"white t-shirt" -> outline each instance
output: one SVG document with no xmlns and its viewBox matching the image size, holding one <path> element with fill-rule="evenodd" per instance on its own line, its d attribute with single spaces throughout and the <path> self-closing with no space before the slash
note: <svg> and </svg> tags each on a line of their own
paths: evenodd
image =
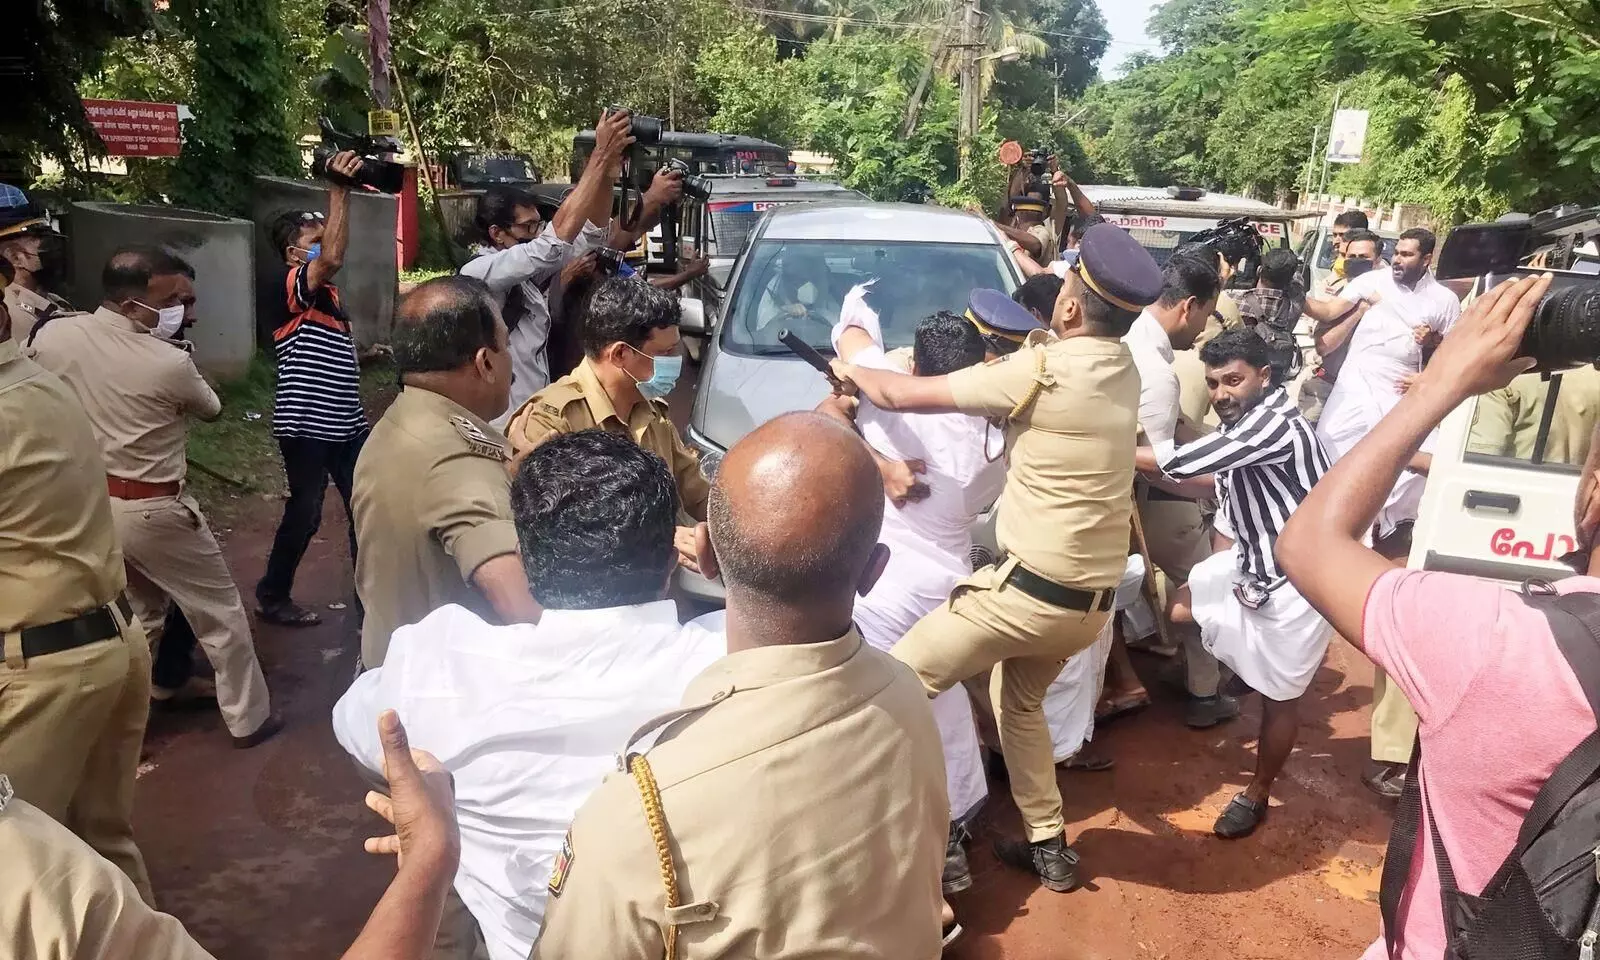
<svg viewBox="0 0 1600 960">
<path fill-rule="evenodd" d="M 545 610 L 539 624 L 490 625 L 463 607 L 450 604 L 395 632 L 383 666 L 363 673 L 333 708 L 333 726 L 340 745 L 359 763 L 381 777 L 382 751 L 375 724 L 381 711 L 397 710 L 413 747 L 433 753 L 454 776 L 462 850 L 454 888 L 480 925 L 492 960 L 525 960 L 542 924 L 549 875 L 575 811 L 616 764 L 616 757 L 638 727 L 679 705 L 691 680 L 727 652 L 721 629 L 679 624 L 673 601 L 665 601 L 596 610 Z"/>
</svg>

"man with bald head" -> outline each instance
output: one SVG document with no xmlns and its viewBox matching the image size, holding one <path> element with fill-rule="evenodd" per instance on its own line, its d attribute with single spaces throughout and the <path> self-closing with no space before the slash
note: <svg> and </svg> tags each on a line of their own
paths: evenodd
<svg viewBox="0 0 1600 960">
<path fill-rule="evenodd" d="M 399 306 L 391 342 L 403 389 L 371 433 L 355 466 L 352 498 L 357 542 L 357 590 L 366 611 L 362 631 L 362 663 L 369 668 L 381 665 L 394 629 L 419 621 L 445 604 L 460 604 L 491 623 L 534 622 L 539 615 L 520 562 L 510 506 L 509 452 L 501 435 L 488 424 L 508 408 L 511 372 L 506 329 L 492 295 L 482 281 L 453 275 L 428 281 L 414 289 Z"/>
<path fill-rule="evenodd" d="M 948 811 L 940 740 L 924 691 L 913 675 L 862 641 L 851 622 L 854 597 L 869 590 L 888 557 L 877 541 L 884 500 L 878 468 L 852 431 L 820 415 L 799 412 L 774 419 L 735 445 L 721 462 L 709 499 L 709 531 L 700 527 L 700 563 L 720 570 L 726 587 L 726 655 L 691 681 L 682 706 L 640 729 L 622 752 L 627 769 L 612 773 L 579 810 L 549 883 L 545 924 L 533 958 L 677 958 L 855 956 L 938 957 L 941 947 L 941 876 Z"/>
</svg>

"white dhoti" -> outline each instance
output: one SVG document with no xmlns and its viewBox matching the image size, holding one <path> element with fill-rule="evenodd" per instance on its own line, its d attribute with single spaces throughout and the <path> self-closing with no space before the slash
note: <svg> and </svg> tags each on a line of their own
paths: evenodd
<svg viewBox="0 0 1600 960">
<path fill-rule="evenodd" d="M 1272 700 L 1285 701 L 1300 697 L 1309 687 L 1331 640 L 1333 628 L 1287 580 L 1273 590 L 1259 610 L 1244 606 L 1234 592 L 1235 585 L 1247 579 L 1238 569 L 1233 550 L 1213 555 L 1194 567 L 1188 582 L 1195 619 L 1200 628 L 1205 649 L 1230 668 L 1253 689 Z"/>
<path fill-rule="evenodd" d="M 864 640 L 876 648 L 888 652 L 917 621 L 945 603 L 960 575 L 907 550 L 892 550 L 890 563 L 872 592 L 856 601 L 853 619 Z M 987 783 L 971 704 L 964 686 L 957 684 L 931 701 L 943 748 L 952 823 L 972 816 L 987 797 Z"/>
<path fill-rule="evenodd" d="M 1357 445 L 1397 403 L 1400 395 L 1397 390 L 1372 388 L 1363 390 L 1352 384 L 1345 389 L 1347 382 L 1341 373 L 1341 380 L 1328 400 L 1316 425 L 1318 438 L 1331 463 L 1335 463 Z M 1377 517 L 1377 536 L 1388 537 L 1399 525 L 1417 520 L 1427 477 L 1407 469 L 1401 473 Z M 1419 452 L 1432 454 L 1438 437 L 1437 428 L 1424 439 Z"/>
<path fill-rule="evenodd" d="M 1124 574 L 1116 589 L 1113 617 L 1107 619 L 1099 635 L 1091 645 L 1068 659 L 1061 672 L 1048 688 L 1043 703 L 1043 710 L 1051 736 L 1055 761 L 1059 763 L 1076 754 L 1092 739 L 1096 707 L 1103 686 L 1106 663 L 1113 640 L 1115 620 L 1123 611 L 1133 609 L 1143 602 L 1140 589 L 1146 570 L 1143 556 L 1135 554 L 1128 558 Z"/>
</svg>

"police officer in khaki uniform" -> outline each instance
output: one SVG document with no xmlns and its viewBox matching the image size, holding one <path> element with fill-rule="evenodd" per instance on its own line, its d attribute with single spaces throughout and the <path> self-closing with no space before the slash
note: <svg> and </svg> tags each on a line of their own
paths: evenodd
<svg viewBox="0 0 1600 960">
<path fill-rule="evenodd" d="M 669 418 L 666 397 L 675 386 L 683 365 L 679 329 L 680 308 L 675 298 L 638 278 L 610 278 L 597 286 L 580 329 L 585 357 L 576 370 L 530 397 L 511 417 L 506 435 L 519 456 L 554 434 L 594 428 L 625 434 L 666 462 L 676 481 L 683 512 L 677 538 L 681 563 L 695 570 L 692 523 L 705 520 L 710 485 L 700 472 L 698 454 L 683 443 Z"/>
<path fill-rule="evenodd" d="M 511 379 L 506 329 L 486 285 L 467 277 L 444 277 L 426 282 L 408 294 L 397 311 L 392 346 L 403 389 L 369 436 L 356 465 L 352 495 L 357 539 L 357 586 L 365 610 L 361 660 L 366 667 L 381 666 L 392 632 L 448 604 L 459 604 L 496 623 L 535 622 L 539 613 L 517 555 L 518 544 L 510 509 L 509 449 L 488 423 L 507 409 Z"/>
<path fill-rule="evenodd" d="M 153 900 L 148 874 L 132 835 L 131 816 L 136 770 L 148 712 L 150 659 L 145 636 L 124 595 L 123 562 L 102 477 L 104 470 L 93 428 L 67 385 L 24 355 L 12 337 L 8 309 L 0 308 L 0 513 L 0 755 L 0 769 L 9 772 L 18 794 L 75 832 L 125 873 L 145 900 Z M 38 875 L 24 873 L 15 885 L 26 888 Z M 0 279 L 10 279 L 10 266 L 0 261 Z M 0 929 L 16 930 L 0 919 Z"/>
<path fill-rule="evenodd" d="M 1009 471 L 999 505 L 997 536 L 1003 556 L 958 585 L 948 603 L 919 622 L 894 648 L 894 655 L 913 667 L 932 696 L 994 666 L 991 689 L 1012 792 L 1026 825 L 1027 842 L 996 844 L 1002 861 L 1035 872 L 1049 889 L 1065 892 L 1076 883 L 1076 855 L 1066 842 L 1050 737 L 1040 704 L 1066 658 L 1092 643 L 1107 617 L 1128 553 L 1140 380 L 1129 350 L 1121 341 L 1138 314 L 1161 294 L 1161 273 L 1148 253 L 1120 228 L 1103 224 L 1086 231 L 1078 263 L 1067 276 L 1052 319 L 1053 341 L 1034 344 L 1001 360 L 941 377 L 916 378 L 834 362 L 836 375 L 855 384 L 876 405 L 889 410 L 955 412 L 1006 418 Z"/>
<path fill-rule="evenodd" d="M 726 655 L 692 680 L 682 707 L 645 726 L 624 749 L 625 769 L 611 774 L 579 810 L 551 875 L 544 925 L 533 957 L 623 960 L 731 957 L 798 958 L 842 952 L 930 960 L 940 954 L 942 869 L 948 817 L 942 750 L 928 699 L 912 675 L 861 640 L 851 622 L 854 593 L 868 590 L 888 557 L 877 541 L 884 506 L 879 474 L 864 446 L 849 429 L 815 413 L 777 417 L 736 444 L 721 463 L 709 503 L 710 531 L 696 536 L 704 565 L 719 565 L 727 588 Z"/>
<path fill-rule="evenodd" d="M 1529 461 L 1532 457 L 1550 385 L 1539 373 L 1519 375 L 1506 387 L 1484 394 L 1477 403 L 1468 443 L 1469 452 Z M 1585 462 L 1595 426 L 1600 420 L 1600 372 L 1589 365 L 1563 372 L 1542 460 L 1547 463 L 1580 465 Z"/>
<path fill-rule="evenodd" d="M 35 806 L 15 795 L 9 778 L 0 772 L 0 929 L 7 933 L 10 960 L 213 960 L 174 917 L 155 911 L 128 880 L 107 861 Z M 369 838 L 364 847 L 373 854 L 400 853 L 397 875 L 343 960 L 397 960 L 422 956 L 433 938 L 441 903 L 453 880 L 459 860 L 459 838 L 455 822 L 450 775 L 430 753 L 410 749 L 397 716 L 390 710 L 378 721 L 385 766 L 394 787 L 394 799 L 368 793 L 367 805 L 397 828 L 394 836 Z"/>
<path fill-rule="evenodd" d="M 238 748 L 255 747 L 281 730 L 281 721 L 272 715 L 267 686 L 256 655 L 248 617 L 224 557 L 195 500 L 184 491 L 188 415 L 209 421 L 221 415 L 220 400 L 202 377 L 182 342 L 173 342 L 194 299 L 193 270 L 187 263 L 159 249 L 133 246 L 113 253 L 102 274 L 103 301 L 97 312 L 56 318 L 38 332 L 33 345 L 39 363 L 62 377 L 72 387 L 96 431 L 117 528 L 129 574 L 129 595 L 153 642 L 158 642 L 169 599 L 183 610 L 215 670 L 217 699 L 225 725 Z"/>
<path fill-rule="evenodd" d="M 47 285 L 59 281 L 64 249 L 63 237 L 53 229 L 44 209 L 30 201 L 22 191 L 8 184 L 0 184 L 0 258 L 9 264 L 13 279 L 5 289 L 5 303 L 12 318 L 13 337 L 18 344 L 26 345 L 35 326 L 56 316 L 78 312 L 66 300 L 50 291 Z"/>
</svg>

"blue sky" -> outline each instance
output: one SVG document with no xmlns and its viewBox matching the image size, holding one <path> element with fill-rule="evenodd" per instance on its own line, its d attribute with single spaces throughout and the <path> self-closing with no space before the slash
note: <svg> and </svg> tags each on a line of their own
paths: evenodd
<svg viewBox="0 0 1600 960">
<path fill-rule="evenodd" d="M 1144 46 L 1153 43 L 1145 32 L 1145 24 L 1153 8 L 1158 5 L 1159 0 L 1100 0 L 1100 7 L 1108 25 L 1113 41 L 1100 65 L 1104 75 L 1114 75 L 1119 72 L 1117 68 L 1125 58 L 1143 49 L 1156 49 Z"/>
</svg>

